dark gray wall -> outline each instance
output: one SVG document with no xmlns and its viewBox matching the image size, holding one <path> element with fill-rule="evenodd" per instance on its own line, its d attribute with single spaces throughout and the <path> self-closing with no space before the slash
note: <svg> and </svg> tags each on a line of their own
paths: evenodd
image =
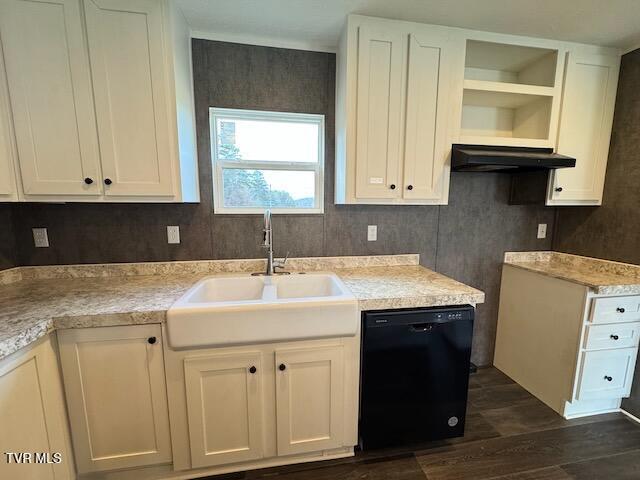
<svg viewBox="0 0 640 480">
<path fill-rule="evenodd" d="M 10 268 L 17 265 L 17 256 L 15 246 L 15 239 L 13 227 L 11 207 L 8 205 L 0 204 L 0 270 Z"/>
<path fill-rule="evenodd" d="M 554 248 L 560 251 L 631 263 L 640 264 L 640 65 L 640 49 L 623 56 L 619 81 L 603 202 L 602 207 L 582 208 L 559 208 L 557 230 L 554 240 Z M 640 416 L 640 360 L 636 368 L 633 392 L 631 398 L 625 401 L 622 406 L 637 416 Z"/>
<path fill-rule="evenodd" d="M 324 215 L 276 216 L 274 222 L 277 255 L 289 251 L 292 256 L 320 256 L 325 255 L 419 253 L 423 264 L 486 291 L 487 303 L 478 307 L 473 358 L 478 364 L 489 364 L 492 360 L 502 255 L 505 250 L 550 249 L 555 210 L 549 208 L 507 206 L 509 176 L 496 174 L 452 174 L 450 206 L 338 206 L 333 204 L 335 56 L 331 54 L 193 40 L 195 93 L 202 202 L 196 205 L 47 205 L 21 204 L 14 206 L 19 262 L 25 265 L 60 263 L 114 262 L 186 259 L 261 257 L 261 216 L 245 215 L 223 216 L 213 215 L 208 110 L 209 106 L 258 109 L 324 114 L 326 123 L 326 202 Z M 39 226 L 48 227 L 51 247 L 47 249 L 33 249 L 30 228 Z M 180 225 L 182 244 L 175 246 L 166 244 L 166 225 Z M 548 223 L 549 239 L 536 241 L 536 223 Z M 378 224 L 378 242 L 366 242 L 368 224 Z"/>
</svg>

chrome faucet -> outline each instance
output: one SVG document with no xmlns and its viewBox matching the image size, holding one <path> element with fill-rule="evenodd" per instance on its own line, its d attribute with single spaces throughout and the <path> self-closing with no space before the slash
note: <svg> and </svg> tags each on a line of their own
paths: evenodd
<svg viewBox="0 0 640 480">
<path fill-rule="evenodd" d="M 264 226 L 263 231 L 264 237 L 262 247 L 267 250 L 267 263 L 264 275 L 269 276 L 280 273 L 281 274 L 287 274 L 290 272 L 277 272 L 277 268 L 284 268 L 285 265 L 288 258 L 288 252 L 283 260 L 273 260 L 273 243 L 272 224 L 271 211 L 266 208 L 264 215 Z"/>
</svg>

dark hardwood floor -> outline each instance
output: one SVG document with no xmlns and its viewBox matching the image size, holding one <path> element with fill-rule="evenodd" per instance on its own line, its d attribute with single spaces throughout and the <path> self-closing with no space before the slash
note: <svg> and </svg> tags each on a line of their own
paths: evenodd
<svg viewBox="0 0 640 480">
<path fill-rule="evenodd" d="M 503 480 L 563 480 L 572 479 L 615 480 L 640 480 L 640 426 L 622 414 L 609 414 L 570 420 L 565 420 L 496 369 L 486 368 L 471 376 L 466 431 L 465 437 L 421 445 L 410 449 L 398 449 L 359 453 L 352 458 L 273 468 L 209 478 L 217 480 L 416 480 L 498 479 Z"/>
</svg>

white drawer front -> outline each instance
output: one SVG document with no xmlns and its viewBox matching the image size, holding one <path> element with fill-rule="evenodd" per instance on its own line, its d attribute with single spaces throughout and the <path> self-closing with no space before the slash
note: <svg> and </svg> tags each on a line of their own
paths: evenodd
<svg viewBox="0 0 640 480">
<path fill-rule="evenodd" d="M 618 323 L 603 325 L 589 325 L 587 329 L 584 346 L 585 350 L 593 350 L 636 347 L 639 345 L 640 327 L 640 322 L 634 323 Z"/>
<path fill-rule="evenodd" d="M 594 351 L 584 353 L 577 395 L 578 400 L 616 398 L 628 397 L 631 390 L 637 352 L 636 348 Z"/>
<path fill-rule="evenodd" d="M 607 297 L 594 299 L 592 308 L 591 319 L 592 323 L 604 323 L 640 321 L 640 296 L 628 296 L 626 297 Z"/>
</svg>

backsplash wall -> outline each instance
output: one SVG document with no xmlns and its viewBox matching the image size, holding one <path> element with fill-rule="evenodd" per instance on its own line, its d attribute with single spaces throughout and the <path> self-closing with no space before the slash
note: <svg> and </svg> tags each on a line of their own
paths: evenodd
<svg viewBox="0 0 640 480">
<path fill-rule="evenodd" d="M 640 160 L 638 154 L 640 150 L 640 92 L 637 87 L 640 82 L 640 49 L 624 55 L 622 59 L 604 193 L 602 206 L 586 208 L 559 208 L 558 225 L 554 241 L 554 249 L 565 252 L 631 263 L 640 264 Z M 623 402 L 623 407 L 635 415 L 640 417 L 640 360 L 635 369 L 634 389 L 631 398 Z"/>
<path fill-rule="evenodd" d="M 243 45 L 193 39 L 194 78 L 200 172 L 201 203 L 184 205 L 132 204 L 17 204 L 12 207 L 17 247 L 17 261 L 24 265 L 263 257 L 264 252 L 260 247 L 262 217 L 257 215 L 213 215 L 208 110 L 210 106 L 325 114 L 326 127 L 325 192 L 325 215 L 280 215 L 274 217 L 274 242 L 277 255 L 306 256 L 420 253 L 422 264 L 485 291 L 486 303 L 478 307 L 475 328 L 473 360 L 480 365 L 491 364 L 493 355 L 502 255 L 505 250 L 545 250 L 551 247 L 555 208 L 507 206 L 510 182 L 509 175 L 478 173 L 453 173 L 451 181 L 450 205 L 446 206 L 349 206 L 333 205 L 335 54 Z M 48 227 L 51 248 L 35 249 L 31 237 L 31 227 Z M 179 225 L 182 244 L 167 245 L 166 225 Z M 378 225 L 378 242 L 367 242 L 367 227 L 371 224 Z M 536 240 L 537 223 L 547 223 L 548 239 Z"/>
<path fill-rule="evenodd" d="M 7 204 L 0 204 L 0 270 L 13 267 L 17 265 L 17 255 L 15 247 L 15 237 L 13 227 L 11 206 Z"/>
</svg>

